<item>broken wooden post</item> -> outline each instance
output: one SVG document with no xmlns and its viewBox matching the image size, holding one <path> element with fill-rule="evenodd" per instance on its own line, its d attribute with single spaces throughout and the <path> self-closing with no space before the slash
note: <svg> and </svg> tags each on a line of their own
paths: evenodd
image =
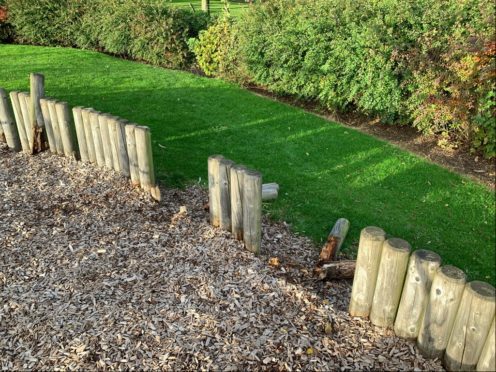
<svg viewBox="0 0 496 372">
<path fill-rule="evenodd" d="M 30 94 L 29 117 L 31 121 L 32 135 L 33 139 L 29 142 L 32 143 L 32 153 L 37 153 L 46 150 L 46 135 L 44 132 L 44 119 L 40 103 L 40 99 L 45 96 L 44 75 L 37 73 L 30 73 Z"/>
<path fill-rule="evenodd" d="M 361 230 L 358 252 L 349 309 L 350 316 L 368 317 L 371 309 L 376 283 L 380 260 L 382 252 L 382 246 L 386 235 L 383 229 L 378 227 L 370 226 Z"/>
<path fill-rule="evenodd" d="M 73 125 L 68 104 L 65 102 L 57 102 L 55 106 L 57 115 L 59 129 L 63 147 L 63 152 L 65 156 L 70 158 L 77 159 L 78 153 L 74 139 L 74 134 Z"/>
<path fill-rule="evenodd" d="M 424 312 L 428 299 L 432 282 L 437 271 L 441 264 L 441 257 L 436 253 L 426 250 L 416 250 L 410 257 L 407 273 L 394 326 L 394 330 L 396 335 L 403 338 L 416 339 L 418 335 L 422 320 L 421 318 Z"/>
<path fill-rule="evenodd" d="M 22 113 L 19 95 L 20 93 L 16 91 L 12 91 L 10 94 L 16 125 L 23 152 L 30 155 L 30 148 L 28 139 L 27 134 L 25 130 L 24 118 Z"/>
<path fill-rule="evenodd" d="M 208 158 L 208 176 L 209 198 L 209 206 L 210 222 L 212 226 L 216 227 L 220 227 L 220 177 L 219 179 L 220 164 L 221 160 L 225 158 L 221 155 L 213 155 Z"/>
<path fill-rule="evenodd" d="M 107 114 L 101 114 L 98 118 L 99 123 L 100 127 L 101 137 L 103 148 L 103 153 L 105 161 L 105 167 L 108 169 L 113 169 L 113 157 L 110 136 L 110 126 L 108 122 L 111 116 Z"/>
<path fill-rule="evenodd" d="M 494 318 L 490 328 L 480 356 L 477 364 L 476 371 L 496 371 L 496 365 L 495 361 L 496 347 L 495 320 Z"/>
<path fill-rule="evenodd" d="M 53 100 L 47 100 L 48 107 L 51 125 L 52 125 L 53 132 L 55 144 L 56 152 L 59 155 L 64 155 L 64 151 L 62 137 L 57 113 L 56 108 L 57 101 Z"/>
<path fill-rule="evenodd" d="M 231 230 L 233 235 L 236 240 L 243 240 L 243 208 L 242 204 L 243 198 L 243 176 L 246 169 L 243 165 L 235 165 L 231 167 L 230 174 L 230 182 L 231 214 L 231 223 L 232 227 Z"/>
<path fill-rule="evenodd" d="M 6 92 L 4 89 L 0 88 L 0 126 L 3 132 L 3 135 L 7 144 L 9 148 L 15 151 L 21 151 L 21 144 L 14 119 L 13 111 Z"/>
<path fill-rule="evenodd" d="M 47 99 L 43 98 L 41 99 L 40 100 L 40 104 L 42 112 L 44 122 L 44 126 L 46 133 L 47 138 L 50 151 L 52 153 L 56 154 L 57 152 L 54 134 L 49 109 L 49 102 Z"/>
<path fill-rule="evenodd" d="M 89 162 L 88 152 L 85 133 L 82 115 L 82 107 L 74 107 L 72 111 L 73 111 L 73 116 L 76 132 L 77 139 L 81 161 L 85 163 Z"/>
<path fill-rule="evenodd" d="M 422 317 L 417 343 L 418 348 L 424 356 L 430 358 L 441 358 L 446 348 L 464 288 L 466 279 L 465 273 L 460 269 L 446 264 L 439 269 L 434 277 L 424 313 Z"/>
<path fill-rule="evenodd" d="M 135 130 L 135 124 L 127 124 L 125 127 L 126 142 L 127 150 L 129 161 L 129 167 L 131 182 L 135 186 L 140 184 L 139 169 L 137 151 L 136 147 Z"/>
<path fill-rule="evenodd" d="M 220 208 L 219 219 L 219 227 L 224 230 L 231 231 L 231 212 L 230 189 L 230 170 L 234 163 L 233 161 L 226 159 L 221 159 L 219 166 L 219 204 Z"/>
<path fill-rule="evenodd" d="M 262 176 L 259 172 L 251 170 L 245 170 L 243 177 L 243 238 L 246 249 L 256 254 L 260 253 L 261 245 L 261 229 L 262 207 Z"/>
<path fill-rule="evenodd" d="M 320 261 L 325 262 L 334 261 L 343 243 L 349 229 L 349 221 L 345 218 L 341 218 L 336 221 L 328 236 L 327 241 L 321 251 L 320 256 Z"/>
<path fill-rule="evenodd" d="M 411 247 L 409 243 L 402 239 L 396 238 L 391 238 L 384 241 L 379 267 L 370 316 L 370 320 L 374 325 L 382 327 L 391 327 L 393 326 L 401 295 Z"/>
<path fill-rule="evenodd" d="M 487 283 L 479 281 L 473 281 L 466 284 L 449 339 L 444 358 L 445 366 L 449 371 L 471 370 L 475 369 L 480 356 L 491 324 L 494 318 L 495 310 L 495 288 L 491 285 Z"/>
</svg>

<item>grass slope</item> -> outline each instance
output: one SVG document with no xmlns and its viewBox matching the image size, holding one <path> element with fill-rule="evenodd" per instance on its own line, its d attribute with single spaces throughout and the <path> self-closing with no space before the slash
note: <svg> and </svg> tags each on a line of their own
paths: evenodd
<svg viewBox="0 0 496 372">
<path fill-rule="evenodd" d="M 151 127 L 157 176 L 168 186 L 179 186 L 200 180 L 205 184 L 208 155 L 219 153 L 263 172 L 265 182 L 278 182 L 281 187 L 280 199 L 266 208 L 271 215 L 292 223 L 296 231 L 310 236 L 318 242 L 325 238 L 334 221 L 340 217 L 348 217 L 352 226 L 344 250 L 352 253 L 356 248 L 360 229 L 369 225 L 381 226 L 391 235 L 407 239 L 413 247 L 431 249 L 441 254 L 444 262 L 464 268 L 471 279 L 480 279 L 495 283 L 495 194 L 483 186 L 379 140 L 297 109 L 255 95 L 230 84 L 218 80 L 203 78 L 184 72 L 166 70 L 91 52 L 68 49 L 5 45 L 0 47 L 0 86 L 10 90 L 28 90 L 28 73 L 37 71 L 45 74 L 47 95 L 68 101 L 72 105 L 83 105 L 114 114 Z"/>
</svg>

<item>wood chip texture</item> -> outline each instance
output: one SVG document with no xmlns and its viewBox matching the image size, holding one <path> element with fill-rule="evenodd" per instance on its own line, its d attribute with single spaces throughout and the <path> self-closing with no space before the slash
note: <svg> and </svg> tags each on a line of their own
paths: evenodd
<svg viewBox="0 0 496 372">
<path fill-rule="evenodd" d="M 347 312 L 351 286 L 348 281 L 322 282 L 312 279 L 312 266 L 318 258 L 318 250 L 308 239 L 294 235 L 286 224 L 263 222 L 262 254 L 256 258 L 227 232 L 211 227 L 203 206 L 208 199 L 207 191 L 197 186 L 183 190 L 163 189 L 163 202 L 158 204 L 139 188 L 133 188 L 126 179 L 113 172 L 106 172 L 80 162 L 43 153 L 33 157 L 11 152 L 1 143 L 0 151 L 0 367 L 5 370 L 37 369 L 42 370 L 124 370 L 128 369 L 211 370 L 442 370 L 439 360 L 424 360 L 412 343 L 395 337 L 392 331 L 375 328 L 366 320 L 350 317 Z M 269 259 L 277 257 L 278 265 L 269 265 Z"/>
</svg>

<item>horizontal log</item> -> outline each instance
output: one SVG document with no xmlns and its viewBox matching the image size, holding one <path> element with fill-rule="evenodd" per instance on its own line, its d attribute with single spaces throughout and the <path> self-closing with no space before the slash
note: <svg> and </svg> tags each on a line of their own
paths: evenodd
<svg viewBox="0 0 496 372">
<path fill-rule="evenodd" d="M 337 261 L 324 264 L 314 270 L 314 276 L 321 280 L 340 279 L 352 279 L 354 276 L 356 264 L 356 261 L 352 260 L 344 260 L 340 261 Z"/>
</svg>

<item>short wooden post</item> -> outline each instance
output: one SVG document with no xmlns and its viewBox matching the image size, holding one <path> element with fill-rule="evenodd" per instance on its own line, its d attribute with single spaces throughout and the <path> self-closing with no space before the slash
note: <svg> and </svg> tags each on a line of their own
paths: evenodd
<svg viewBox="0 0 496 372">
<path fill-rule="evenodd" d="M 80 156 L 82 162 L 87 163 L 89 162 L 88 152 L 83 122 L 82 115 L 82 107 L 74 107 L 72 111 L 73 111 L 73 115 L 75 127 Z"/>
<path fill-rule="evenodd" d="M 221 229 L 231 231 L 231 212 L 230 189 L 230 170 L 234 163 L 230 160 L 226 159 L 222 159 L 219 165 L 219 176 L 220 198 L 219 200 L 220 204 L 220 219 L 219 224 Z"/>
<path fill-rule="evenodd" d="M 245 170 L 243 177 L 243 238 L 246 249 L 256 254 L 259 254 L 261 247 L 261 230 L 262 208 L 262 176 L 259 172 L 251 170 Z"/>
<path fill-rule="evenodd" d="M 446 369 L 451 371 L 470 370 L 475 369 L 480 356 L 491 324 L 494 318 L 495 310 L 495 288 L 487 283 L 479 281 L 473 281 L 466 284 L 453 326 L 446 350 L 444 361 Z"/>
<path fill-rule="evenodd" d="M 77 159 L 77 149 L 75 145 L 74 138 L 74 134 L 73 125 L 68 104 L 65 102 L 57 102 L 55 106 L 56 108 L 58 123 L 63 146 L 63 151 L 65 156 Z"/>
<path fill-rule="evenodd" d="M 138 162 L 138 158 L 136 146 L 135 131 L 135 124 L 127 124 L 125 127 L 126 140 L 127 150 L 129 161 L 129 169 L 131 181 L 132 185 L 140 185 L 139 166 Z"/>
<path fill-rule="evenodd" d="M 46 134 L 49 146 L 50 152 L 55 153 L 56 155 L 57 152 L 54 134 L 50 115 L 49 110 L 49 105 L 48 107 L 49 102 L 45 98 L 41 98 L 40 101 L 40 105 L 43 117 Z"/>
<path fill-rule="evenodd" d="M 401 295 L 411 247 L 409 243 L 404 240 L 397 238 L 391 238 L 384 241 L 382 252 L 372 306 L 370 316 L 370 320 L 374 325 L 382 327 L 391 327 L 393 326 Z"/>
<path fill-rule="evenodd" d="M 266 184 L 262 184 L 262 200 L 265 201 L 269 201 L 277 199 L 278 196 L 279 186 L 277 183 L 270 183 Z"/>
<path fill-rule="evenodd" d="M 121 168 L 120 169 L 119 156 L 119 150 L 117 140 L 117 134 L 118 118 L 110 115 L 107 119 L 107 123 L 109 127 L 109 131 L 110 147 L 112 155 L 113 163 L 113 168 L 116 172 L 120 172 Z"/>
<path fill-rule="evenodd" d="M 416 339 L 418 335 L 423 315 L 428 299 L 432 282 L 437 271 L 441 264 L 441 257 L 436 253 L 426 250 L 416 250 L 410 257 L 407 273 L 394 326 L 394 330 L 396 335 L 403 338 Z"/>
<path fill-rule="evenodd" d="M 49 113 L 54 136 L 56 151 L 57 155 L 64 155 L 64 151 L 62 137 L 57 113 L 56 108 L 57 101 L 53 100 L 47 100 L 48 105 Z"/>
<path fill-rule="evenodd" d="M 46 149 L 45 143 L 46 139 L 46 136 L 44 132 L 44 121 L 40 101 L 45 95 L 44 75 L 37 73 L 30 73 L 30 96 L 29 115 L 31 122 L 31 126 L 33 129 L 33 152 L 36 153 L 40 152 Z"/>
<path fill-rule="evenodd" d="M 22 149 L 24 153 L 29 154 L 30 152 L 29 142 L 25 128 L 24 120 L 21 108 L 19 96 L 20 93 L 13 90 L 10 94 L 11 101 L 17 128 Z"/>
<path fill-rule="evenodd" d="M 92 108 L 82 108 L 81 112 L 84 131 L 89 162 L 95 164 L 96 162 L 96 155 L 91 126 L 90 114 L 94 111 Z"/>
<path fill-rule="evenodd" d="M 121 120 L 118 120 L 115 125 L 116 133 L 115 131 L 116 137 L 116 144 L 118 152 L 120 172 L 125 176 L 128 177 L 130 176 L 129 162 L 129 158 L 127 153 L 127 149 L 125 131 L 125 122 Z M 150 151 L 151 149 L 151 141 L 150 143 Z"/>
<path fill-rule="evenodd" d="M 93 142 L 95 154 L 95 160 L 96 164 L 100 167 L 104 167 L 105 163 L 104 153 L 99 120 L 100 113 L 96 111 L 91 111 L 89 115 L 91 131 Z"/>
<path fill-rule="evenodd" d="M 208 176 L 209 198 L 209 207 L 210 221 L 211 225 L 215 227 L 220 227 L 220 179 L 219 177 L 220 165 L 221 160 L 225 158 L 221 155 L 213 155 L 208 158 Z"/>
<path fill-rule="evenodd" d="M 496 371 L 496 367 L 495 358 L 496 350 L 495 343 L 496 345 L 495 322 L 494 318 L 488 334 L 478 361 L 476 369 L 478 371 Z"/>
<path fill-rule="evenodd" d="M 141 186 L 145 191 L 150 191 L 155 185 L 155 176 L 154 171 L 152 150 L 151 143 L 151 136 L 150 131 L 148 127 L 140 126 L 135 126 L 135 132 L 136 148 L 138 161 L 139 171 L 139 175 Z"/>
<path fill-rule="evenodd" d="M 447 265 L 439 269 L 434 277 L 427 303 L 421 322 L 417 344 L 422 354 L 428 358 L 441 358 L 446 348 L 465 285 L 466 277 L 463 271 L 453 266 Z"/>
<path fill-rule="evenodd" d="M 33 154 L 34 144 L 34 132 L 35 128 L 32 125 L 32 121 L 29 112 L 29 108 L 31 100 L 30 99 L 29 94 L 22 92 L 18 94 L 20 106 L 22 114 L 24 125 L 25 131 L 29 145 L 29 154 Z"/>
<path fill-rule="evenodd" d="M 6 91 L 0 87 L 0 127 L 2 127 L 4 137 L 7 144 L 9 148 L 15 151 L 21 151 L 21 144 L 14 119 L 12 108 L 9 101 Z"/>
<path fill-rule="evenodd" d="M 101 114 L 98 118 L 100 126 L 101 137 L 105 162 L 105 167 L 108 169 L 113 169 L 113 161 L 111 145 L 110 138 L 110 134 L 108 121 L 109 115 L 105 114 Z"/>
<path fill-rule="evenodd" d="M 230 187 L 231 209 L 231 220 L 232 228 L 231 230 L 233 235 L 236 240 L 243 240 L 243 208 L 242 204 L 243 198 L 243 182 L 245 167 L 241 165 L 233 165 L 230 170 Z"/>
<path fill-rule="evenodd" d="M 349 315 L 361 317 L 368 317 L 371 309 L 382 250 L 382 246 L 385 240 L 386 234 L 384 230 L 378 227 L 370 226 L 361 230 L 358 252 L 352 290 L 351 298 L 349 308 Z"/>
</svg>

